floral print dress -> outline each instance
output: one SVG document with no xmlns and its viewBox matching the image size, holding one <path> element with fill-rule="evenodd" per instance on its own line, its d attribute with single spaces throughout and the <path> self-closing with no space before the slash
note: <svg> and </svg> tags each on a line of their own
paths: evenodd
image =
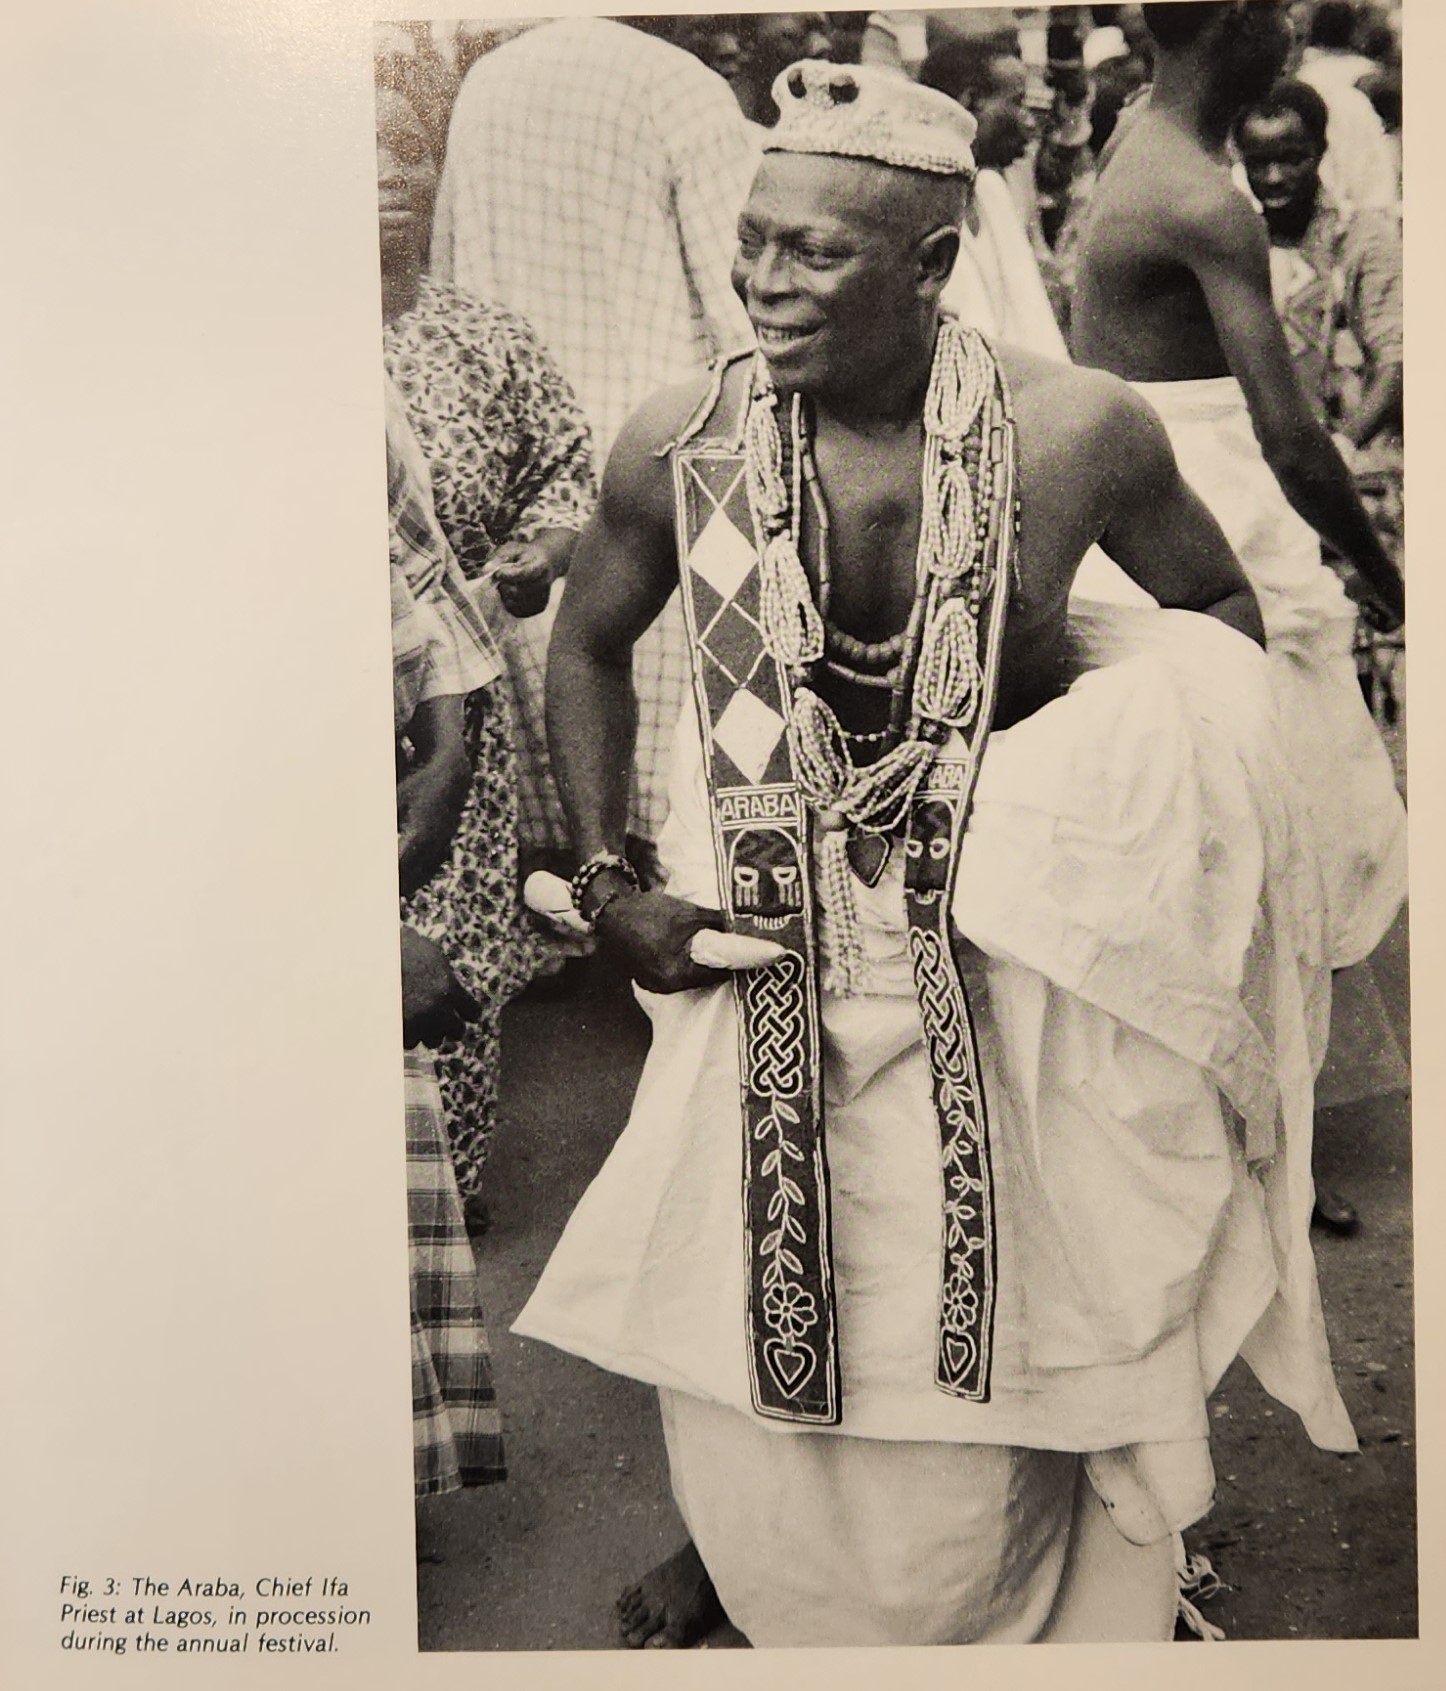
<svg viewBox="0 0 1446 1691">
<path fill-rule="evenodd" d="M 500 545 L 555 527 L 582 528 L 596 497 L 589 437 L 570 391 L 528 327 L 512 313 L 424 277 L 416 306 L 385 326 L 383 359 L 428 465 L 435 516 L 464 573 L 475 581 Z M 501 1008 L 532 976 L 537 948 L 520 910 L 517 864 L 518 801 L 550 787 L 541 723 L 541 664 L 530 701 L 521 701 L 520 717 L 530 728 L 520 763 L 514 743 L 513 704 L 506 680 L 471 695 L 466 732 L 475 775 L 449 862 L 405 904 L 402 918 L 438 940 L 466 986 L 483 1005 L 483 1015 L 465 1040 L 446 1042 L 435 1055 L 458 1186 L 465 1199 L 477 1195 L 496 1120 Z M 490 619 L 514 678 L 519 629 L 493 596 Z"/>
<path fill-rule="evenodd" d="M 435 510 L 464 573 L 476 580 L 503 542 L 529 540 L 548 528 L 582 529 L 596 501 L 591 437 L 573 392 L 529 326 L 516 313 L 424 276 L 416 305 L 387 326 L 383 340 L 386 363 L 431 468 Z M 525 846 L 564 847 L 567 836 L 546 750 L 542 688 L 551 615 L 515 621 L 493 596 L 494 628 L 508 665 L 518 746 L 517 789 L 520 836 Z"/>
</svg>

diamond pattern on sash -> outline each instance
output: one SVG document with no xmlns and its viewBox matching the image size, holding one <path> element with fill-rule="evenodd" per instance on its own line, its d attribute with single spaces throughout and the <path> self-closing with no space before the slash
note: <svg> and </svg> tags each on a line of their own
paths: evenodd
<svg viewBox="0 0 1446 1691">
<path fill-rule="evenodd" d="M 714 739 L 752 785 L 761 784 L 786 729 L 785 718 L 751 693 L 739 689 L 714 725 Z"/>
</svg>

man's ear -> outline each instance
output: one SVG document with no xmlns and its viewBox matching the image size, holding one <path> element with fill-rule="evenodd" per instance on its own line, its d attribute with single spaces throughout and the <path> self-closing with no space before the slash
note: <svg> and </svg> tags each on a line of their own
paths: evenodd
<svg viewBox="0 0 1446 1691">
<path fill-rule="evenodd" d="M 934 230 L 925 236 L 918 249 L 919 280 L 937 292 L 947 282 L 956 262 L 960 247 L 960 233 L 957 227 L 945 225 Z"/>
</svg>

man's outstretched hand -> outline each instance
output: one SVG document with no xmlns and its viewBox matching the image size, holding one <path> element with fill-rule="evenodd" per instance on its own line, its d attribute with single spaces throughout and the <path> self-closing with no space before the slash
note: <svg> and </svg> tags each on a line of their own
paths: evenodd
<svg viewBox="0 0 1446 1691">
<path fill-rule="evenodd" d="M 484 578 L 491 581 L 505 610 L 514 618 L 523 619 L 539 615 L 547 607 L 553 582 L 565 573 L 577 538 L 572 531 L 553 529 L 544 531 L 529 541 L 507 541 L 497 548 L 488 563 Z"/>
<path fill-rule="evenodd" d="M 1390 593 L 1388 598 L 1373 590 L 1362 586 L 1356 593 L 1357 605 L 1363 619 L 1376 633 L 1393 634 L 1403 627 L 1404 619 L 1404 587 L 1402 582 L 1398 591 Z"/>
<path fill-rule="evenodd" d="M 607 902 L 597 919 L 595 932 L 608 953 L 621 962 L 637 985 L 654 993 L 671 993 L 717 984 L 730 978 L 726 971 L 697 964 L 689 954 L 690 943 L 699 930 L 724 928 L 723 913 L 686 902 L 659 891 L 628 891 Z"/>
</svg>

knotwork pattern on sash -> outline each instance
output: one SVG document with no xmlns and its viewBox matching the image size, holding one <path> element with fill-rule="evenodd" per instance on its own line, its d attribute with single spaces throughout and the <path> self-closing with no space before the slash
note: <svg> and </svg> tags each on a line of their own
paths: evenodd
<svg viewBox="0 0 1446 1691">
<path fill-rule="evenodd" d="M 995 1283 L 993 1196 L 985 1103 L 971 1014 L 948 938 L 927 925 L 910 923 L 909 942 L 930 1061 L 935 1111 L 941 1140 L 941 1171 L 944 1189 L 940 1309 L 935 1375 L 938 1386 L 952 1395 L 987 1402 Z"/>
<path fill-rule="evenodd" d="M 792 778 L 781 677 L 761 638 L 759 575 L 740 456 L 702 440 L 673 452 L 683 604 L 693 650 L 694 691 L 700 718 L 723 900 L 732 931 L 764 937 L 786 947 L 788 956 L 767 968 L 735 974 L 744 1137 L 744 1207 L 749 1368 L 754 1409 L 762 1416 L 807 1424 L 836 1425 L 841 1414 L 822 1105 L 822 1071 L 815 913 L 805 808 Z"/>
<path fill-rule="evenodd" d="M 954 592 L 970 591 L 978 648 L 972 654 L 978 704 L 970 720 L 955 720 L 956 735 L 936 759 L 917 796 L 905 841 L 905 895 L 909 946 L 930 1065 L 943 1187 L 940 1297 L 935 1379 L 941 1391 L 973 1401 L 989 1401 L 997 1255 L 987 1108 L 971 1011 L 960 970 L 950 916 L 961 843 L 994 710 L 1017 531 L 1012 418 L 1001 376 L 975 424 L 981 437 L 974 496 L 980 524 L 979 545 Z"/>
</svg>

